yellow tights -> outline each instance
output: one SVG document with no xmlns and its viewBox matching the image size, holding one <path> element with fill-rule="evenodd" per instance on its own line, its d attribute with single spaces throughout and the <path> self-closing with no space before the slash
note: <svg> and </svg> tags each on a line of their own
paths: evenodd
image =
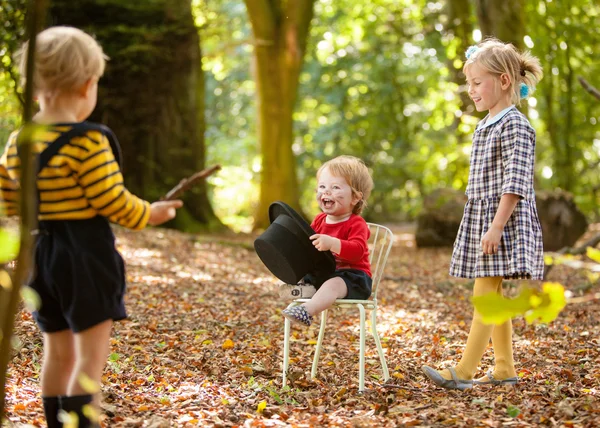
<svg viewBox="0 0 600 428">
<path fill-rule="evenodd" d="M 455 369 L 459 379 L 467 380 L 472 379 L 487 347 L 491 337 L 494 352 L 495 364 L 493 372 L 494 378 L 500 380 L 516 376 L 514 365 L 512 343 L 512 324 L 510 320 L 501 325 L 486 325 L 481 320 L 481 315 L 474 309 L 473 320 L 463 355 Z M 494 292 L 502 294 L 502 277 L 482 277 L 475 280 L 473 295 L 478 296 Z M 447 369 L 439 372 L 446 379 L 451 379 L 450 373 Z"/>
</svg>

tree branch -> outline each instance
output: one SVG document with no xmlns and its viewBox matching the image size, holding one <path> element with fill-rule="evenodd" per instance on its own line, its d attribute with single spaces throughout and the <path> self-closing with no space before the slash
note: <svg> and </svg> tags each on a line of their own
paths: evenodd
<svg viewBox="0 0 600 428">
<path fill-rule="evenodd" d="M 183 179 L 161 199 L 167 201 L 176 199 L 184 192 L 190 188 L 194 184 L 198 181 L 204 179 L 215 172 L 221 169 L 221 166 L 217 164 L 211 167 L 196 173 L 189 177 Z"/>
<path fill-rule="evenodd" d="M 591 85 L 583 78 L 579 76 L 578 79 L 583 88 L 589 93 L 599 100 L 600 100 L 600 91 Z"/>
<path fill-rule="evenodd" d="M 564 247 L 556 253 L 560 254 L 581 255 L 585 253 L 588 247 L 595 248 L 600 242 L 600 233 L 593 236 L 585 242 L 580 246 L 575 248 L 569 247 Z M 544 270 L 544 274 L 543 276 L 545 280 L 550 271 L 554 265 L 546 265 Z"/>
</svg>

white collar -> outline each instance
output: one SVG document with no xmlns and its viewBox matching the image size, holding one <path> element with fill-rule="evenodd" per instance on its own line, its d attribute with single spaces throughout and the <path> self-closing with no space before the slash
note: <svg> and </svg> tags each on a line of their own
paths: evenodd
<svg viewBox="0 0 600 428">
<path fill-rule="evenodd" d="M 500 112 L 491 118 L 489 118 L 489 114 L 480 122 L 477 128 L 478 129 L 482 129 L 486 127 L 490 126 L 494 124 L 504 117 L 507 113 L 515 107 L 514 105 L 511 105 Z"/>
</svg>

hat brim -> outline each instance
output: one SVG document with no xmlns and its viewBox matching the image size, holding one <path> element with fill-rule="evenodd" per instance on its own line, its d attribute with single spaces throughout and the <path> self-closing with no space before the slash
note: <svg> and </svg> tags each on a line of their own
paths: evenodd
<svg viewBox="0 0 600 428">
<path fill-rule="evenodd" d="M 297 213 L 294 209 L 287 204 L 281 201 L 275 201 L 269 207 L 269 218 L 271 223 L 280 215 L 286 215 L 292 218 L 300 227 L 308 238 L 316 233 L 304 219 L 304 218 Z M 336 263 L 335 258 L 330 251 L 323 251 L 318 254 L 317 266 L 315 268 L 315 273 L 324 274 L 332 273 L 335 271 Z"/>
</svg>

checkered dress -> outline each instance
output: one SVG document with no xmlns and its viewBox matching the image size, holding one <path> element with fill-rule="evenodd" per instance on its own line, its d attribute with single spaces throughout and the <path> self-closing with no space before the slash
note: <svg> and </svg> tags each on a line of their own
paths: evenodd
<svg viewBox="0 0 600 428">
<path fill-rule="evenodd" d="M 469 177 L 466 193 L 468 200 L 464 209 L 464 213 L 454 245 L 449 275 L 465 278 L 497 276 L 513 279 L 542 279 L 544 268 L 542 234 L 537 212 L 533 184 L 535 148 L 535 132 L 525 116 L 514 107 L 495 123 L 485 127 L 483 120 L 474 132 Z M 521 198 L 504 228 L 497 254 L 484 255 L 482 251 L 481 240 L 491 225 L 499 205 L 501 196 L 506 193 L 518 194 Z"/>
</svg>

